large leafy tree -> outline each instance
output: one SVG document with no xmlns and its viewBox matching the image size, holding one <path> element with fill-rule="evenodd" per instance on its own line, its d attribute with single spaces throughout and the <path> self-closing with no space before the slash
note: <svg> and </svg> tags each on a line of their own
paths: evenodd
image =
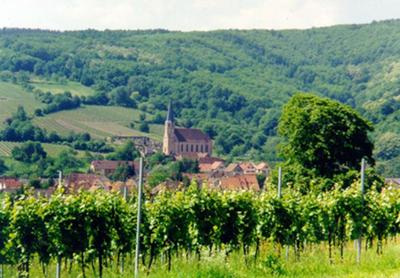
<svg viewBox="0 0 400 278">
<path fill-rule="evenodd" d="M 358 169 L 362 158 L 366 157 L 369 163 L 374 163 L 372 156 L 373 145 L 368 136 L 368 132 L 373 130 L 372 125 L 361 117 L 359 114 L 350 107 L 329 99 L 320 97 L 310 94 L 299 93 L 292 97 L 284 107 L 278 128 L 279 134 L 284 137 L 284 142 L 280 151 L 282 156 L 287 160 L 289 164 L 298 166 L 311 171 L 319 176 L 330 177 L 334 175 L 345 171 L 349 169 Z"/>
</svg>

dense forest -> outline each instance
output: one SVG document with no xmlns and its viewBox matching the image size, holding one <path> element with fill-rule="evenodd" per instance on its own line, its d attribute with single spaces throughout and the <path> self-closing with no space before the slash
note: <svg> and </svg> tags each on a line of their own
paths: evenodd
<svg viewBox="0 0 400 278">
<path fill-rule="evenodd" d="M 179 125 L 189 127 L 200 127 L 214 139 L 216 152 L 229 158 L 243 157 L 276 161 L 276 148 L 281 139 L 277 135 L 277 126 L 283 104 L 296 92 L 308 92 L 332 98 L 355 108 L 375 126 L 370 135 L 375 143 L 374 155 L 378 163 L 378 170 L 387 176 L 400 175 L 400 19 L 361 25 L 348 25 L 300 30 L 271 31 L 267 30 L 226 30 L 207 32 L 172 32 L 165 30 L 127 31 L 97 31 L 93 30 L 65 32 L 19 29 L 0 29 L 0 77 L 6 79 L 12 76 L 22 81 L 30 76 L 77 81 L 94 89 L 96 93 L 76 99 L 68 94 L 54 98 L 41 93 L 40 100 L 48 105 L 41 111 L 36 111 L 38 115 L 49 113 L 62 109 L 72 109 L 81 105 L 112 105 L 136 108 L 153 115 L 152 122 L 162 123 L 169 99 L 173 101 Z"/>
</svg>

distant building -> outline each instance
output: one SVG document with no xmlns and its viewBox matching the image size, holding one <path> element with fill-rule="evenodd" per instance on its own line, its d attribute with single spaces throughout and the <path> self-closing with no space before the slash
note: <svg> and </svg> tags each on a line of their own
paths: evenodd
<svg viewBox="0 0 400 278">
<path fill-rule="evenodd" d="M 204 173 L 209 172 L 216 172 L 218 171 L 223 172 L 224 168 L 224 162 L 220 161 L 216 161 L 213 163 L 199 163 L 199 171 Z"/>
<path fill-rule="evenodd" d="M 264 162 L 262 162 L 257 165 L 255 165 L 257 175 L 258 174 L 264 174 L 265 176 L 269 176 L 270 170 L 270 168 L 268 164 Z"/>
<path fill-rule="evenodd" d="M 260 189 L 257 178 L 255 174 L 249 174 L 245 175 L 241 175 L 226 177 L 224 177 L 219 180 L 218 187 L 222 190 L 246 190 L 259 191 Z"/>
<path fill-rule="evenodd" d="M 139 168 L 139 162 L 135 161 L 122 161 L 102 160 L 95 160 L 91 162 L 90 169 L 92 173 L 94 173 L 105 176 L 109 176 L 113 174 L 119 166 L 123 165 L 127 165 L 132 168 L 132 169 L 135 173 Z"/>
<path fill-rule="evenodd" d="M 16 191 L 22 187 L 22 182 L 16 178 L 10 177 L 0 177 L 0 192 L 12 192 Z"/>
<path fill-rule="evenodd" d="M 170 102 L 168 109 L 167 117 L 165 123 L 163 143 L 163 153 L 166 155 L 171 155 L 178 158 L 184 158 L 197 159 L 203 157 L 207 157 L 212 155 L 212 141 L 208 135 L 204 133 L 199 129 L 189 128 L 179 128 L 175 127 L 173 112 L 172 108 L 172 104 Z"/>
<path fill-rule="evenodd" d="M 239 163 L 230 163 L 225 169 L 224 171 L 226 175 L 230 175 L 230 176 L 234 175 L 238 175 L 243 174 L 243 169 L 241 168 Z"/>
<path fill-rule="evenodd" d="M 65 180 L 65 186 L 67 190 L 67 191 L 72 192 L 78 191 L 80 189 L 88 190 L 101 189 L 107 189 L 109 188 L 111 184 L 110 180 L 106 177 L 101 175 L 91 174 L 71 173 L 73 174 L 68 175 Z"/>
<path fill-rule="evenodd" d="M 270 169 L 267 163 L 263 162 L 259 163 L 260 164 L 255 164 L 251 162 L 242 162 L 240 163 L 232 163 L 227 166 L 224 170 L 225 174 L 229 176 L 247 174 L 263 174 L 268 177 L 270 170 Z"/>
<path fill-rule="evenodd" d="M 400 178 L 386 178 L 385 180 L 385 184 L 389 187 L 387 188 L 396 189 L 400 189 Z"/>
</svg>

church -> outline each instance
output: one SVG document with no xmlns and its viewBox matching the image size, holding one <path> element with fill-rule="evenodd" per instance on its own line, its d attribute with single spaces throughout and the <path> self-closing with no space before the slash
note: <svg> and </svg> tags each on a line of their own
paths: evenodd
<svg viewBox="0 0 400 278">
<path fill-rule="evenodd" d="M 197 159 L 205 157 L 210 157 L 212 153 L 212 141 L 208 135 L 203 132 L 199 129 L 191 128 L 179 128 L 175 127 L 173 111 L 172 107 L 172 103 L 170 102 L 168 107 L 168 111 L 165 123 L 164 131 L 163 144 L 163 153 L 166 155 L 170 155 L 176 158 L 184 158 Z"/>
</svg>

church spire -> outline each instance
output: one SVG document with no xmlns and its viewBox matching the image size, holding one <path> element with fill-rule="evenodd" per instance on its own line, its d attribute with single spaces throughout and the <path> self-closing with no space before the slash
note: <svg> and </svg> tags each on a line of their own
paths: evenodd
<svg viewBox="0 0 400 278">
<path fill-rule="evenodd" d="M 168 109 L 166 121 L 168 121 L 173 122 L 174 120 L 174 118 L 172 106 L 172 101 L 170 100 L 168 107 Z"/>
</svg>

